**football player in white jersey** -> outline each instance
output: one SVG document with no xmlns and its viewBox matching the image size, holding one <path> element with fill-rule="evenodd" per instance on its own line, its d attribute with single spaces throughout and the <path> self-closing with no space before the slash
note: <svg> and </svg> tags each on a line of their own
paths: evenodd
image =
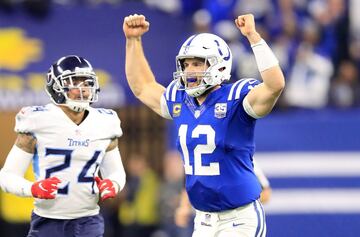
<svg viewBox="0 0 360 237">
<path fill-rule="evenodd" d="M 5 163 L 0 172 L 0 186 L 5 191 L 19 196 L 35 198 L 35 206 L 32 215 L 28 237 L 61 237 L 76 236 L 89 237 L 102 236 L 104 232 L 104 221 L 99 212 L 98 201 L 114 197 L 125 186 L 125 174 L 118 146 L 118 139 L 122 134 L 119 118 L 114 110 L 93 108 L 89 105 L 97 100 L 99 91 L 98 79 L 90 63 L 84 58 L 74 55 L 70 55 L 61 58 L 51 66 L 47 74 L 46 91 L 53 102 L 44 106 L 34 106 L 22 108 L 16 117 L 16 123 L 15 130 L 18 134 L 14 145 L 9 153 Z M 31 182 L 24 178 L 24 174 L 31 162 L 37 181 Z"/>
<path fill-rule="evenodd" d="M 256 30 L 254 16 L 250 14 L 238 16 L 235 21 L 236 26 L 247 39 L 251 45 L 262 80 L 250 78 L 241 79 L 234 83 L 226 84 L 222 82 L 230 79 L 232 60 L 232 53 L 224 40 L 214 34 L 204 33 L 190 36 L 182 45 L 176 58 L 176 71 L 173 75 L 174 79 L 166 89 L 157 82 L 144 55 L 142 44 L 142 35 L 149 30 L 149 23 L 144 16 L 135 14 L 124 18 L 123 29 L 126 39 L 126 74 L 129 85 L 135 96 L 157 113 L 165 118 L 172 119 L 178 132 L 177 147 L 182 155 L 185 173 L 185 185 L 189 200 L 196 210 L 193 237 L 264 237 L 266 233 L 265 213 L 259 200 L 261 188 L 254 172 L 253 159 L 255 148 L 254 131 L 257 119 L 270 113 L 285 86 L 285 80 L 277 59 L 270 48 Z"/>
</svg>

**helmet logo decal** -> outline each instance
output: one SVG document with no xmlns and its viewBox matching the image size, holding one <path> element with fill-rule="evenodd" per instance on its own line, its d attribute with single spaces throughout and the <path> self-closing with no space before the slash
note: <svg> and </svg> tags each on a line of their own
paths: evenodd
<svg viewBox="0 0 360 237">
<path fill-rule="evenodd" d="M 217 44 L 218 48 L 218 51 L 221 57 L 222 55 L 223 57 L 223 54 L 220 48 L 220 43 L 216 40 L 213 41 Z M 228 61 L 230 58 L 230 50 L 227 46 L 228 55 L 222 58 L 226 61 Z"/>
<path fill-rule="evenodd" d="M 184 53 L 185 54 L 188 52 L 190 45 L 191 44 L 193 40 L 197 35 L 193 35 L 188 41 L 185 46 Z"/>
<path fill-rule="evenodd" d="M 52 81 L 52 77 L 50 73 L 53 73 L 51 72 L 52 71 L 48 72 L 46 79 L 46 84 L 49 85 L 50 85 Z"/>
</svg>

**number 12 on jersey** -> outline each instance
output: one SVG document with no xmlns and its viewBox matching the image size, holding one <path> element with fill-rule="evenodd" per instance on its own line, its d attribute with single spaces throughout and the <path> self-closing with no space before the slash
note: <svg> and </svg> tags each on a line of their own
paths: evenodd
<svg viewBox="0 0 360 237">
<path fill-rule="evenodd" d="M 212 154 L 216 148 L 215 139 L 215 132 L 213 128 L 209 125 L 198 125 L 192 130 L 191 135 L 191 139 L 198 138 L 202 135 L 206 135 L 206 144 L 197 144 L 193 151 L 190 152 L 194 153 L 189 155 L 189 150 L 187 146 L 187 141 L 188 125 L 183 124 L 179 127 L 178 136 L 179 134 L 180 145 L 182 150 L 184 161 L 185 174 L 190 175 L 212 176 L 216 175 L 220 175 L 220 170 L 218 162 L 211 162 L 208 166 L 202 165 L 202 154 Z M 190 155 L 193 155 L 194 162 L 194 168 L 190 164 Z"/>
</svg>

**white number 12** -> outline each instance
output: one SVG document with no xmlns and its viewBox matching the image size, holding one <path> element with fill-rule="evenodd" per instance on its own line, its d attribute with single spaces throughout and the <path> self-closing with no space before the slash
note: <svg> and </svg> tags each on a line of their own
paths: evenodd
<svg viewBox="0 0 360 237">
<path fill-rule="evenodd" d="M 186 138 L 188 127 L 188 125 L 182 124 L 179 129 L 180 144 L 183 153 L 184 161 L 185 174 L 192 175 L 198 175 L 209 176 L 220 175 L 219 162 L 213 162 L 208 165 L 210 166 L 202 166 L 202 154 L 212 154 L 216 147 L 215 142 L 215 132 L 213 128 L 209 125 L 197 125 L 191 134 L 191 138 L 199 138 L 200 135 L 206 135 L 207 139 L 206 144 L 199 144 L 195 147 L 194 151 L 194 173 L 193 168 L 190 164 L 189 159 L 189 151 L 186 144 Z"/>
</svg>

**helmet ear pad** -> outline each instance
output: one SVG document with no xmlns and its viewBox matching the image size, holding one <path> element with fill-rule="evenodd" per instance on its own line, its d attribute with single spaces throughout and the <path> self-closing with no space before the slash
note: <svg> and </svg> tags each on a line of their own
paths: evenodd
<svg viewBox="0 0 360 237">
<path fill-rule="evenodd" d="M 55 82 L 54 77 L 54 76 L 50 75 L 53 73 L 50 68 L 47 74 L 47 76 L 46 91 L 52 99 L 56 104 L 64 104 L 66 101 L 66 99 L 63 93 L 59 92 L 57 92 L 59 88 L 56 87 L 58 87 Z"/>
</svg>

